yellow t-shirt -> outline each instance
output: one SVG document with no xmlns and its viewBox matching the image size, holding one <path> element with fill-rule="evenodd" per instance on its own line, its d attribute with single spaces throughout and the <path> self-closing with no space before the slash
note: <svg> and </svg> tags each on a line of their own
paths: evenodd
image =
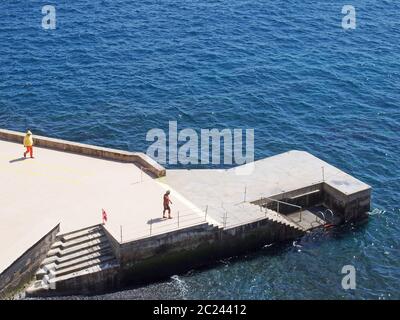
<svg viewBox="0 0 400 320">
<path fill-rule="evenodd" d="M 32 135 L 26 135 L 24 139 L 24 143 L 23 141 L 25 147 L 29 147 L 33 146 L 33 140 Z"/>
</svg>

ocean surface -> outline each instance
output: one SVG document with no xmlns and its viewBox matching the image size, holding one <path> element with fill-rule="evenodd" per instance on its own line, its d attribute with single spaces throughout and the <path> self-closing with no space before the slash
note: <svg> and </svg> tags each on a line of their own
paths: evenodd
<svg viewBox="0 0 400 320">
<path fill-rule="evenodd" d="M 56 30 L 42 29 L 42 7 L 48 1 L 30 0 L 0 1 L 0 127 L 20 131 L 30 128 L 36 134 L 133 151 L 146 151 L 150 144 L 145 138 L 148 131 L 154 128 L 168 129 L 168 121 L 178 121 L 179 129 L 222 128 L 253 128 L 255 132 L 255 158 L 259 159 L 293 149 L 308 151 L 373 186 L 373 203 L 369 223 L 316 231 L 292 243 L 275 244 L 248 255 L 221 261 L 210 267 L 174 276 L 166 281 L 100 296 L 83 298 L 109 299 L 400 299 L 400 141 L 400 1 L 353 0 L 349 1 L 313 0 L 232 0 L 226 1 L 184 0 L 73 0 L 55 0 L 50 2 L 56 6 Z M 356 30 L 343 30 L 341 7 L 351 3 L 356 9 Z M 356 268 L 356 290 L 342 289 L 342 267 L 349 264 Z"/>
</svg>

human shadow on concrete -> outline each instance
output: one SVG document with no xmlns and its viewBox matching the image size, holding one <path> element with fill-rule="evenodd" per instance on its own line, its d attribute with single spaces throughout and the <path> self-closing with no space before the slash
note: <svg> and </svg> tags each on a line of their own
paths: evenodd
<svg viewBox="0 0 400 320">
<path fill-rule="evenodd" d="M 156 219 L 151 219 L 147 221 L 147 224 L 152 224 L 161 222 L 167 220 L 167 218 L 154 218 Z"/>
<path fill-rule="evenodd" d="M 20 158 L 14 159 L 9 161 L 9 163 L 14 163 L 26 160 L 28 158 L 22 157 Z"/>
</svg>

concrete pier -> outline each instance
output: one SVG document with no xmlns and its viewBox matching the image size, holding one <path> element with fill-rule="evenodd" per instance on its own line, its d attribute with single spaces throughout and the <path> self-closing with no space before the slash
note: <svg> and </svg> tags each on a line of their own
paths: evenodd
<svg viewBox="0 0 400 320">
<path fill-rule="evenodd" d="M 241 171 L 236 168 L 225 170 L 168 170 L 168 175 L 163 179 L 188 199 L 203 209 L 208 206 L 208 214 L 215 220 L 222 224 L 226 222 L 226 226 L 242 224 L 251 219 L 261 218 L 264 214 L 254 206 L 248 204 L 258 204 L 269 199 L 284 200 L 293 204 L 302 204 L 297 202 L 306 198 L 317 197 L 313 203 L 303 203 L 303 207 L 309 207 L 325 200 L 317 198 L 324 196 L 332 202 L 327 207 L 335 206 L 336 213 L 345 221 L 357 219 L 359 215 L 369 210 L 371 187 L 361 181 L 308 153 L 295 150 L 260 160 L 241 167 L 248 167 L 248 170 Z M 227 222 L 223 220 L 223 212 L 228 212 Z M 361 202 L 354 203 L 353 199 L 356 199 Z"/>
<path fill-rule="evenodd" d="M 0 295 L 4 297 L 22 284 L 14 279 L 23 276 L 25 280 L 33 276 L 35 281 L 27 292 L 32 295 L 81 293 L 91 293 L 115 288 L 126 283 L 138 283 L 154 280 L 155 276 L 162 277 L 208 263 L 223 256 L 235 255 L 268 243 L 292 239 L 326 224 L 337 224 L 362 218 L 370 208 L 371 188 L 366 184 L 306 152 L 291 151 L 236 168 L 225 170 L 166 170 L 145 155 L 103 148 L 43 137 L 36 138 L 35 159 L 23 159 L 22 133 L 0 130 L 0 198 L 2 206 L 0 232 Z M 171 190 L 173 219 L 162 219 L 162 196 L 167 189 Z M 102 208 L 106 210 L 109 219 L 105 225 L 100 225 Z M 34 259 L 41 260 L 36 266 L 30 263 Z M 20 271 L 21 257 L 26 257 Z"/>
</svg>

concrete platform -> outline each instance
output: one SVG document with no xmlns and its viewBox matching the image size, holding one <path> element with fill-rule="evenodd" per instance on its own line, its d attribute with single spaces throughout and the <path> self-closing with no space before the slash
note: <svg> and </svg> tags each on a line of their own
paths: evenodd
<svg viewBox="0 0 400 320">
<path fill-rule="evenodd" d="M 200 226 L 206 224 L 206 228 L 235 232 L 236 227 L 266 220 L 279 225 L 279 230 L 306 231 L 314 217 L 305 211 L 303 225 L 293 223 L 297 213 L 288 216 L 260 206 L 260 199 L 273 198 L 286 192 L 286 197 L 293 191 L 323 184 L 329 189 L 329 201 L 341 203 L 342 197 L 368 191 L 365 195 L 348 200 L 355 203 L 355 207 L 369 208 L 370 187 L 364 183 L 306 152 L 291 151 L 236 168 L 225 170 L 168 170 L 166 177 L 154 178 L 133 163 L 107 160 L 101 156 L 113 159 L 137 159 L 153 168 L 153 173 L 165 173 L 162 167 L 147 160 L 146 156 L 125 153 L 121 151 L 101 148 L 41 137 L 40 143 L 57 149 L 34 147 L 35 159 L 23 159 L 23 144 L 0 140 L 0 220 L 0 274 L 11 264 L 58 223 L 60 223 L 60 233 L 71 232 L 101 223 L 101 209 L 105 209 L 108 214 L 106 229 L 120 244 L 191 226 Z M 162 197 L 167 189 L 171 190 L 172 210 L 173 219 L 162 219 Z M 20 140 L 21 134 L 6 131 L 3 137 Z M 64 149 L 93 155 L 101 158 L 60 151 Z M 215 231 L 209 231 L 213 239 Z M 320 225 L 324 222 L 316 219 Z"/>
<path fill-rule="evenodd" d="M 181 214 L 180 227 L 204 222 L 204 215 L 189 202 L 172 190 L 171 195 L 174 220 L 161 220 L 162 212 L 162 197 L 168 187 L 148 175 L 133 164 L 111 161 L 41 148 L 34 148 L 35 159 L 22 159 L 23 145 L 0 140 L 0 208 L 0 273 L 60 221 L 61 233 L 63 233 L 101 223 L 101 209 L 104 208 L 108 214 L 107 228 L 117 240 L 121 240 L 120 227 L 122 225 L 124 241 L 149 234 L 149 220 L 154 219 L 153 233 L 177 229 L 177 211 Z"/>
<path fill-rule="evenodd" d="M 300 212 L 293 213 L 287 215 L 291 220 L 296 222 L 299 225 L 305 230 L 310 230 L 324 225 L 327 222 L 322 219 L 308 210 L 303 210 L 300 214 Z"/>
<path fill-rule="evenodd" d="M 239 171 L 235 168 L 224 170 L 209 170 L 205 169 L 187 170 L 168 170 L 168 175 L 161 179 L 185 196 L 189 200 L 204 210 L 208 207 L 208 215 L 220 223 L 224 223 L 224 213 L 227 218 L 227 226 L 244 223 L 250 219 L 262 218 L 264 214 L 258 207 L 248 204 L 264 197 L 270 197 L 324 182 L 345 195 L 350 195 L 362 191 L 370 189 L 368 185 L 314 156 L 309 153 L 301 151 L 290 151 L 285 153 L 260 160 L 242 167 L 248 167 L 249 170 Z M 249 174 L 240 174 L 245 172 Z"/>
</svg>

